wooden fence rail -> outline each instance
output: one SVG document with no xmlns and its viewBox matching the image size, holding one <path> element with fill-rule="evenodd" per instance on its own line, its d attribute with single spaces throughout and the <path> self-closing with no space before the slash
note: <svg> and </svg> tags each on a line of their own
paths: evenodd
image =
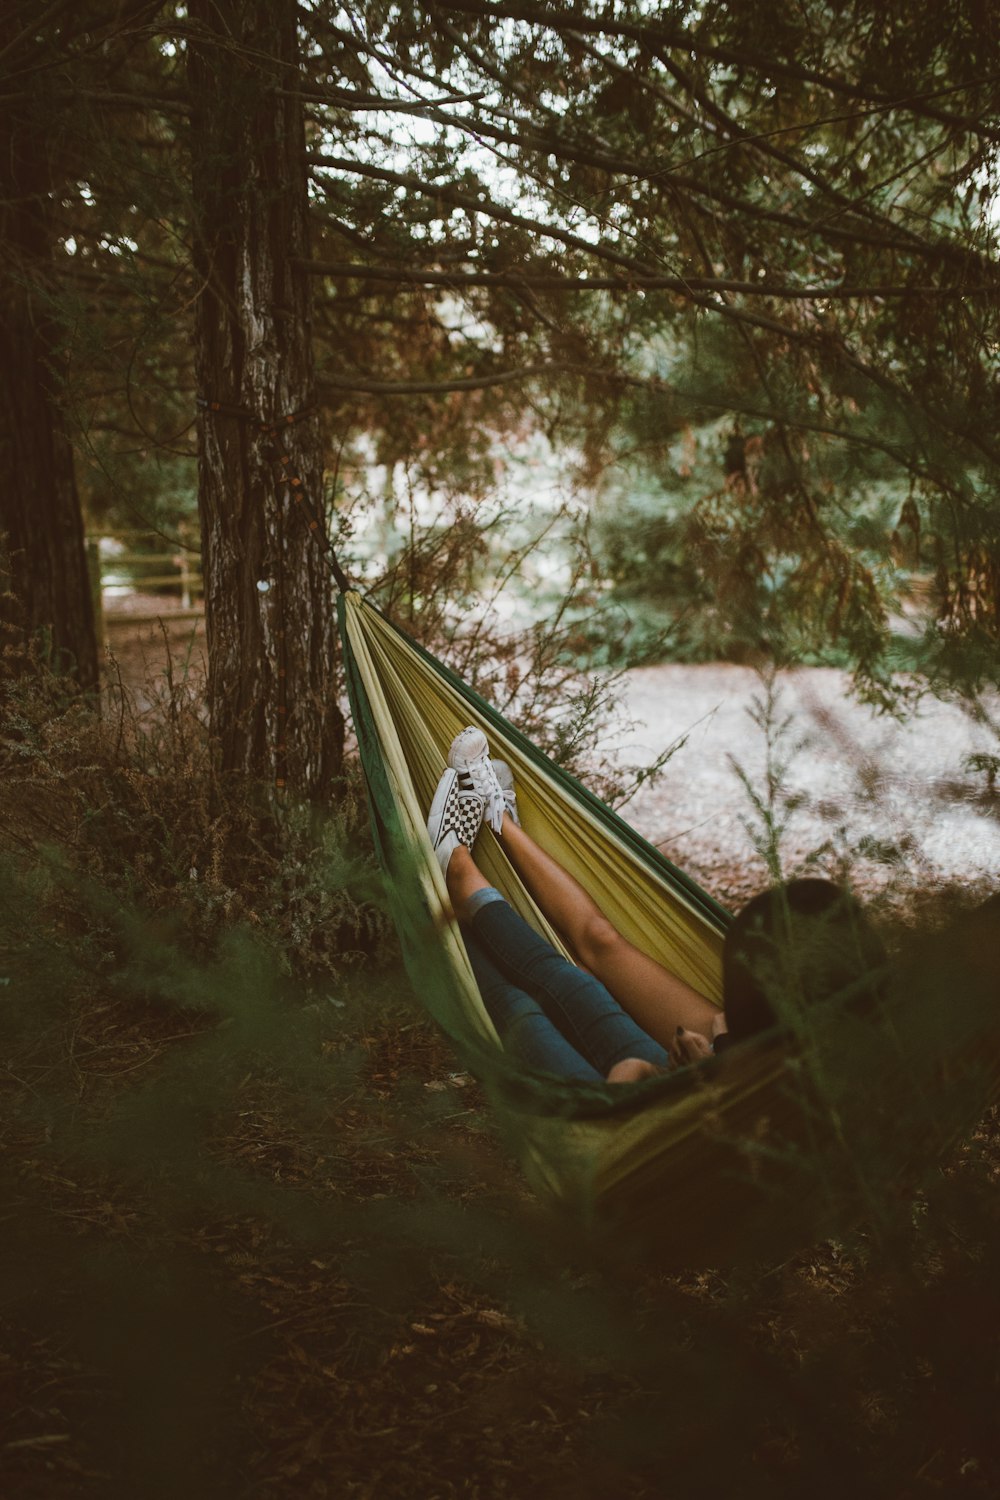
<svg viewBox="0 0 1000 1500">
<path fill-rule="evenodd" d="M 200 619 L 205 611 L 200 599 L 203 587 L 199 551 L 183 544 L 173 551 L 150 551 L 134 550 L 136 542 L 143 538 L 153 540 L 155 533 L 132 530 L 87 535 L 86 541 L 88 565 L 98 642 L 104 644 L 106 620 L 116 618 L 137 623 L 152 622 L 161 618 L 180 619 Z M 121 586 L 138 595 L 149 589 L 168 589 L 179 594 L 179 604 L 160 610 L 131 610 L 118 612 L 105 608 L 105 590 Z M 132 550 L 111 550 L 114 544 L 132 544 Z M 144 572 L 145 568 L 156 568 L 155 572 Z"/>
</svg>

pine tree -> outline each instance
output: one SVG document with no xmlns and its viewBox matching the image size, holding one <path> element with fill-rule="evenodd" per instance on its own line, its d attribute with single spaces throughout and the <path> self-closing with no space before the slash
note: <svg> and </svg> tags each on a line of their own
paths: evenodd
<svg viewBox="0 0 1000 1500">
<path fill-rule="evenodd" d="M 0 502 L 0 573 L 6 585 L 2 612 L 20 638 L 40 643 L 54 668 L 72 671 L 81 685 L 92 689 L 97 683 L 96 641 L 74 458 L 64 411 L 64 333 L 59 318 L 56 263 L 58 247 L 53 208 L 67 175 L 58 121 L 53 121 L 45 88 L 44 43 L 32 33 L 30 4 L 8 8 L 0 22 L 0 50 L 6 55 L 12 82 L 0 101 L 0 317 L 0 470 L 4 474 Z"/>
<path fill-rule="evenodd" d="M 309 253 L 304 131 L 299 85 L 296 0 L 198 0 L 189 7 L 188 55 L 192 110 L 191 141 L 195 266 L 199 282 L 197 309 L 197 379 L 204 405 L 199 437 L 200 499 L 212 724 L 226 769 L 291 780 L 298 790 L 321 797 L 340 768 L 344 730 L 337 702 L 334 647 L 334 586 L 319 532 L 323 515 L 323 454 L 315 411 L 316 392 L 308 278 L 294 262 Z"/>
</svg>

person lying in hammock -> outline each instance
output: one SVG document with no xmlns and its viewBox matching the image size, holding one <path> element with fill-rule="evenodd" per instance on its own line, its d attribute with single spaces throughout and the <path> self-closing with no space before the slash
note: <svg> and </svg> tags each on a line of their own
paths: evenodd
<svg viewBox="0 0 1000 1500">
<path fill-rule="evenodd" d="M 723 1009 L 629 942 L 604 915 L 581 885 L 520 827 L 513 776 L 504 762 L 490 759 L 486 734 L 471 726 L 455 737 L 428 816 L 428 831 L 445 878 L 483 1000 L 506 1051 L 531 1067 L 566 1078 L 617 1083 L 631 1082 L 701 1058 L 776 1024 L 777 1016 L 758 977 L 774 967 L 776 938 L 791 922 L 808 931 L 807 960 L 799 964 L 798 984 L 814 998 L 832 994 L 877 969 L 885 958 L 881 944 L 857 903 L 845 891 L 825 880 L 798 880 L 753 898 L 728 929 L 723 950 Z M 562 956 L 508 904 L 478 869 L 471 852 L 484 818 L 502 839 L 504 849 L 536 902 L 579 961 L 579 967 Z"/>
</svg>

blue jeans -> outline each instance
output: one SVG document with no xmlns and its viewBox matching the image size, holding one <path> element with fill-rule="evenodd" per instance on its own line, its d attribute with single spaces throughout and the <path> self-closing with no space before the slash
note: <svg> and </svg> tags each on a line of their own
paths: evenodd
<svg viewBox="0 0 1000 1500">
<path fill-rule="evenodd" d="M 603 1080 L 613 1065 L 627 1057 L 637 1057 L 666 1068 L 668 1054 L 627 1015 L 602 983 L 564 958 L 507 904 L 499 892 L 490 887 L 473 896 L 470 915 L 463 929 L 471 964 L 486 1007 L 506 1051 L 531 1067 L 563 1077 L 593 1081 Z"/>
</svg>

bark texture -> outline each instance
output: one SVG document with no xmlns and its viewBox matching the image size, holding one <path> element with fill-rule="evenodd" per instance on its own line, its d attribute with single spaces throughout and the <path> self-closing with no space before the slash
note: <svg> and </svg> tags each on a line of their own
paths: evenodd
<svg viewBox="0 0 1000 1500">
<path fill-rule="evenodd" d="M 308 406 L 315 397 L 308 276 L 293 264 L 308 253 L 308 206 L 303 116 L 298 92 L 295 0 L 192 0 L 189 54 L 196 264 L 201 284 L 197 310 L 197 371 L 202 398 L 249 411 L 268 424 Z M 315 798 L 325 794 L 342 766 L 343 724 L 337 701 L 334 589 L 326 559 L 294 494 L 304 494 L 318 515 L 322 506 L 323 452 L 315 416 L 280 429 L 277 437 L 231 415 L 208 411 L 200 419 L 199 478 L 211 722 L 226 769 L 282 781 Z M 294 491 L 281 476 L 294 475 L 301 483 Z"/>
<path fill-rule="evenodd" d="M 40 641 L 53 667 L 74 673 L 83 687 L 94 688 L 98 675 L 96 642 L 82 519 L 73 456 L 62 409 L 62 377 L 54 266 L 57 239 L 51 221 L 51 139 L 38 98 L 16 96 L 0 105 L 0 370 L 0 613 L 17 638 Z"/>
</svg>

